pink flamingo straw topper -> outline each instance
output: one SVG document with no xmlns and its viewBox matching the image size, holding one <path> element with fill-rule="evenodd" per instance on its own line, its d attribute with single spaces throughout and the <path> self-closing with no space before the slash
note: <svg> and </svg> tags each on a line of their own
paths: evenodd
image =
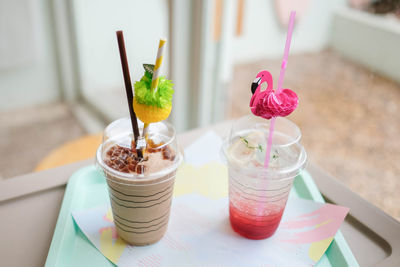
<svg viewBox="0 0 400 267">
<path fill-rule="evenodd" d="M 287 63 L 291 40 L 296 12 L 291 11 L 285 47 L 277 89 L 273 91 L 273 81 L 272 76 L 269 72 L 265 70 L 258 73 L 256 78 L 252 84 L 251 89 L 253 95 L 250 101 L 250 107 L 253 114 L 267 119 L 271 119 L 266 151 L 266 155 L 263 167 L 268 168 L 272 144 L 272 140 L 276 118 L 278 116 L 283 117 L 287 116 L 295 110 L 298 104 L 298 97 L 296 93 L 289 89 L 282 89 L 282 85 Z M 265 82 L 268 84 L 266 90 L 261 91 L 261 84 Z"/>
<path fill-rule="evenodd" d="M 254 115 L 269 119 L 280 116 L 280 117 L 284 117 L 290 114 L 294 111 L 298 104 L 298 98 L 295 92 L 289 89 L 284 89 L 273 91 L 273 83 L 271 74 L 267 71 L 263 71 L 259 72 L 255 81 L 252 85 L 252 89 L 253 95 L 251 99 L 250 104 L 251 110 Z M 260 92 L 261 84 L 265 82 L 268 84 L 266 90 Z"/>
</svg>

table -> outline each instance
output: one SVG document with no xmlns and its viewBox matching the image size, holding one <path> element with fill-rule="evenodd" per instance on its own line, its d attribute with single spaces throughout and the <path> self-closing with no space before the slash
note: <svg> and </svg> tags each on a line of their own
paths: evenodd
<svg viewBox="0 0 400 267">
<path fill-rule="evenodd" d="M 70 176 L 80 168 L 94 163 L 94 159 L 83 161 L 44 171 L 25 175 L 0 181 L 0 227 L 1 231 L 0 254 L 3 266 L 43 266 L 45 262 L 55 227 L 66 185 Z M 353 193 L 337 180 L 309 162 L 307 169 L 311 174 L 325 199 L 329 202 L 349 207 L 351 211 L 340 228 L 343 234 L 357 260 L 361 266 L 400 266 L 400 223 L 379 209 Z M 195 130 L 178 135 L 181 146 L 185 147 L 208 130 L 213 130 L 222 137 L 228 136 L 230 128 L 230 122 L 224 122 L 216 125 Z"/>
</svg>

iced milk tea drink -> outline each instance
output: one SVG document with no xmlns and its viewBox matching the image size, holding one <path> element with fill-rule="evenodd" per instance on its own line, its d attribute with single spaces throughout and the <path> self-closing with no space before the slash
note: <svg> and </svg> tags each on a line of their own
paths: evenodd
<svg viewBox="0 0 400 267">
<path fill-rule="evenodd" d="M 177 143 L 173 126 L 166 122 L 153 123 L 148 128 L 148 145 L 142 159 L 138 158 L 135 149 L 135 145 L 131 143 L 133 139 L 129 118 L 113 121 L 104 131 L 104 140 L 97 152 L 96 160 L 106 179 L 114 220 L 118 235 L 128 243 L 134 245 L 146 245 L 154 243 L 161 239 L 167 229 L 168 224 L 176 170 L 182 158 L 177 148 Z"/>
</svg>

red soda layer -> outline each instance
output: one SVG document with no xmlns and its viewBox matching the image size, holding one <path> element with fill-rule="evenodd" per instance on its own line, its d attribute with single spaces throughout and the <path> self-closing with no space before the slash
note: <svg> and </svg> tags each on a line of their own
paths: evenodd
<svg viewBox="0 0 400 267">
<path fill-rule="evenodd" d="M 240 203 L 240 208 L 236 207 L 230 203 L 229 208 L 230 218 L 230 222 L 232 227 L 234 231 L 243 236 L 250 239 L 258 240 L 267 238 L 273 235 L 278 227 L 284 210 L 284 205 L 283 207 L 271 209 L 266 215 L 258 216 L 253 215 L 249 213 L 250 208 L 246 207 L 246 203 Z"/>
</svg>

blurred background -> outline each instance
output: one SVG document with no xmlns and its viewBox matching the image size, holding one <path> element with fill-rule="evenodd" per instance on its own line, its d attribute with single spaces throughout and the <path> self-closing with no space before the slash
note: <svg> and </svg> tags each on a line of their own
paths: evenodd
<svg viewBox="0 0 400 267">
<path fill-rule="evenodd" d="M 154 63 L 159 37 L 166 37 L 168 48 L 161 72 L 175 82 L 174 106 L 170 119 L 180 132 L 249 114 L 250 86 L 259 70 L 269 69 L 277 82 L 283 52 L 290 9 L 297 10 L 296 22 L 284 85 L 298 93 L 300 100 L 299 108 L 288 117 L 299 125 L 303 133 L 302 141 L 308 152 L 310 160 L 335 176 L 352 190 L 400 220 L 400 163 L 400 51 L 400 0 L 205 0 L 201 1 L 189 0 L 85 0 L 0 0 L 0 149 L 2 156 L 0 162 L 0 180 L 92 157 L 95 149 L 101 140 L 101 130 L 114 119 L 128 115 L 126 99 L 115 31 L 123 29 L 132 79 L 137 81 L 143 74 L 142 63 Z"/>
</svg>

